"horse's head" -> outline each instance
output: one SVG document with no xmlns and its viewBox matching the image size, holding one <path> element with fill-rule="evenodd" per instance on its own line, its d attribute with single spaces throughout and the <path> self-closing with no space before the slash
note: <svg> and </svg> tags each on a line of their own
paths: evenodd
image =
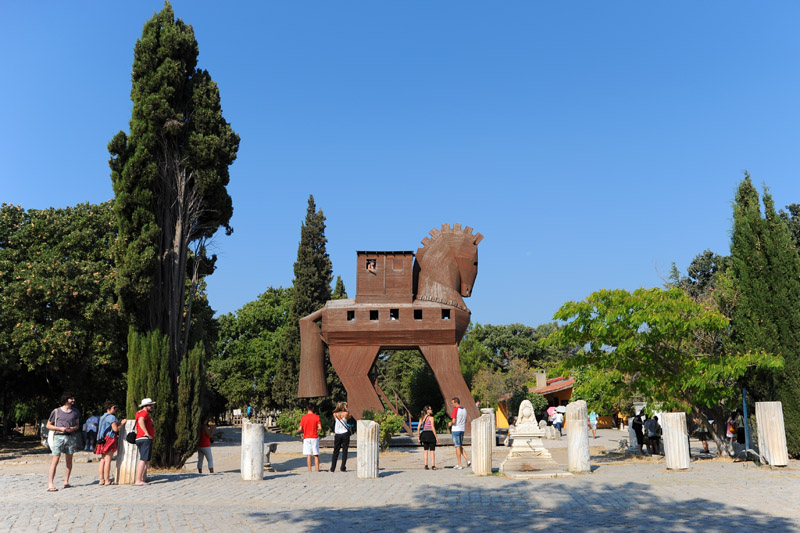
<svg viewBox="0 0 800 533">
<path fill-rule="evenodd" d="M 452 227 L 444 223 L 441 230 L 434 229 L 430 231 L 430 237 L 423 239 L 422 243 L 424 247 L 417 250 L 417 260 L 420 266 L 421 283 L 418 297 L 460 306 L 461 299 L 455 293 L 464 297 L 471 296 L 477 274 L 478 260 L 477 246 L 484 237 L 479 233 L 473 235 L 471 227 L 462 228 L 460 224 L 456 224 Z M 450 296 L 441 293 L 440 290 L 446 286 Z M 440 289 L 433 288 L 429 282 L 435 282 Z"/>
</svg>

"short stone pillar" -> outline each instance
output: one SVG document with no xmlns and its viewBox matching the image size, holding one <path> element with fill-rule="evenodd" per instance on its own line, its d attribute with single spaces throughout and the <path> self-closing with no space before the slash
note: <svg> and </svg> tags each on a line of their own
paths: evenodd
<svg viewBox="0 0 800 533">
<path fill-rule="evenodd" d="M 770 466 L 788 466 L 788 452 L 786 440 L 784 421 L 781 402 L 756 402 L 755 406 L 756 414 L 759 449 L 761 454 Z"/>
<path fill-rule="evenodd" d="M 133 485 L 136 480 L 136 469 L 139 459 L 138 447 L 134 444 L 130 444 L 126 440 L 127 433 L 135 432 L 135 420 L 129 420 L 120 428 L 117 443 L 117 452 L 115 474 L 115 482 L 119 485 Z"/>
<path fill-rule="evenodd" d="M 671 413 L 663 413 L 662 425 L 662 438 L 663 442 L 666 466 L 667 469 L 690 469 L 690 461 L 688 431 L 686 421 L 686 414 L 683 412 L 673 412 Z"/>
<path fill-rule="evenodd" d="M 566 421 L 569 428 L 567 432 L 568 460 L 568 471 L 577 473 L 590 471 L 587 411 L 587 407 L 586 402 L 582 400 L 569 403 L 566 409 Z"/>
<path fill-rule="evenodd" d="M 494 436 L 492 432 L 493 425 L 491 414 L 484 414 L 471 422 L 471 433 L 472 469 L 475 474 L 481 476 L 492 474 L 492 453 Z"/>
<path fill-rule="evenodd" d="M 633 428 L 631 423 L 628 427 L 629 439 L 629 445 L 628 450 L 631 451 L 638 452 L 640 449 L 637 439 L 636 433 Z"/>
<path fill-rule="evenodd" d="M 265 433 L 263 424 L 251 423 L 249 419 L 243 419 L 242 423 L 241 442 L 241 478 L 244 480 L 262 480 L 264 471 L 264 437 Z"/>
<path fill-rule="evenodd" d="M 380 426 L 377 422 L 369 420 L 357 420 L 357 478 L 377 478 L 379 466 L 379 444 Z"/>
<path fill-rule="evenodd" d="M 496 437 L 497 433 L 496 420 L 496 413 L 495 409 L 491 408 L 480 408 L 482 415 L 489 415 L 491 419 L 492 429 L 492 436 L 491 443 L 493 449 L 496 445 L 497 438 Z"/>
</svg>

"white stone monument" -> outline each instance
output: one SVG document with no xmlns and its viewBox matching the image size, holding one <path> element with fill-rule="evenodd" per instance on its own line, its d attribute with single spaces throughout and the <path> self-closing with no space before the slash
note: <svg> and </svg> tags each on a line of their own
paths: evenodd
<svg viewBox="0 0 800 533">
<path fill-rule="evenodd" d="M 126 441 L 127 434 L 132 431 L 135 432 L 135 420 L 129 420 L 120 429 L 118 438 L 117 449 L 115 481 L 118 485 L 133 485 L 136 480 L 136 469 L 139 459 L 139 455 L 137 446 Z"/>
<path fill-rule="evenodd" d="M 588 435 L 587 406 L 585 401 L 579 399 L 578 401 L 567 404 L 566 413 L 568 458 L 568 470 L 575 473 L 590 472 L 590 465 L 589 461 L 590 457 Z"/>
<path fill-rule="evenodd" d="M 761 454 L 770 466 L 788 466 L 788 452 L 786 440 L 784 421 L 781 402 L 755 402 L 759 449 Z"/>
<path fill-rule="evenodd" d="M 262 480 L 264 471 L 264 437 L 265 433 L 263 424 L 250 423 L 249 419 L 243 419 L 242 424 L 241 457 L 241 476 L 243 480 Z"/>
<path fill-rule="evenodd" d="M 513 439 L 510 451 L 507 457 L 500 467 L 500 471 L 507 476 L 515 478 L 550 477 L 569 475 L 561 470 L 557 463 L 553 460 L 548 450 L 544 447 L 542 439 L 544 432 L 537 423 L 531 402 L 524 399 L 520 406 L 515 427 L 509 431 L 510 439 Z"/>
<path fill-rule="evenodd" d="M 673 412 L 671 413 L 662 413 L 663 419 L 661 419 L 662 435 L 666 466 L 667 469 L 690 469 L 690 461 L 688 431 L 686 421 L 686 414 L 683 412 Z"/>
<path fill-rule="evenodd" d="M 377 422 L 369 420 L 357 420 L 357 478 L 377 478 L 379 467 L 379 444 L 380 426 Z"/>
<path fill-rule="evenodd" d="M 475 475 L 481 476 L 490 475 L 492 472 L 492 455 L 494 436 L 492 432 L 493 425 L 491 414 L 484 414 L 471 422 L 471 435 L 472 469 Z"/>
<path fill-rule="evenodd" d="M 628 451 L 633 452 L 637 452 L 641 449 L 638 444 L 636 433 L 632 426 L 632 418 L 631 420 L 631 424 L 629 424 L 628 429 L 629 437 L 628 441 L 629 441 Z"/>
</svg>

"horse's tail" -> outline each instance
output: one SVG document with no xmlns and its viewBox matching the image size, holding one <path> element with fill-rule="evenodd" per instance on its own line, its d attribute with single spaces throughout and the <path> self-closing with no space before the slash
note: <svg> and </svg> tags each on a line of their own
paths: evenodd
<svg viewBox="0 0 800 533">
<path fill-rule="evenodd" d="M 321 310 L 300 319 L 301 353 L 298 392 L 298 397 L 303 398 L 328 396 L 324 365 L 324 345 L 320 329 L 317 322 L 322 316 Z"/>
</svg>

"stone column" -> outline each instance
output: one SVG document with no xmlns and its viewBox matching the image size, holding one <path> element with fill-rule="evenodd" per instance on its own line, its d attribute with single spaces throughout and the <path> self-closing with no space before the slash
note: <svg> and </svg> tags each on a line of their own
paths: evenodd
<svg viewBox="0 0 800 533">
<path fill-rule="evenodd" d="M 629 451 L 638 452 L 640 448 L 639 447 L 637 439 L 636 434 L 631 424 L 628 425 L 629 441 Z"/>
<path fill-rule="evenodd" d="M 784 421 L 781 402 L 755 402 L 759 448 L 760 452 L 770 466 L 788 466 L 788 452 L 785 433 Z"/>
<path fill-rule="evenodd" d="M 471 435 L 472 469 L 475 474 L 481 476 L 492 474 L 492 453 L 494 436 L 492 432 L 493 425 L 491 415 L 484 413 L 481 417 L 477 418 L 471 422 Z"/>
<path fill-rule="evenodd" d="M 377 422 L 369 420 L 357 420 L 357 478 L 378 478 L 379 454 L 379 441 L 380 427 Z"/>
<path fill-rule="evenodd" d="M 672 413 L 663 413 L 663 419 L 660 419 L 662 430 L 662 439 L 664 448 L 665 460 L 667 469 L 690 469 L 690 460 L 688 440 L 688 432 L 686 422 L 686 414 L 683 412 L 674 412 Z"/>
<path fill-rule="evenodd" d="M 117 449 L 115 481 L 118 485 L 132 485 L 135 483 L 136 469 L 139 459 L 138 449 L 136 445 L 128 443 L 125 439 L 128 433 L 135 430 L 135 420 L 128 420 L 123 427 L 120 428 Z"/>
<path fill-rule="evenodd" d="M 491 423 L 492 427 L 491 432 L 492 437 L 491 440 L 491 445 L 493 449 L 496 445 L 496 437 L 497 433 L 496 424 L 496 414 L 495 409 L 491 408 L 483 408 L 479 411 L 481 411 L 482 415 L 489 415 L 491 419 Z"/>
<path fill-rule="evenodd" d="M 264 471 L 263 467 L 264 463 L 264 426 L 260 424 L 251 423 L 249 419 L 243 419 L 242 424 L 241 457 L 241 476 L 243 480 L 262 480 Z"/>
<path fill-rule="evenodd" d="M 568 471 L 577 473 L 590 471 L 587 411 L 586 401 L 580 400 L 568 404 L 566 411 L 566 420 L 569 428 L 567 432 L 568 456 Z"/>
</svg>

